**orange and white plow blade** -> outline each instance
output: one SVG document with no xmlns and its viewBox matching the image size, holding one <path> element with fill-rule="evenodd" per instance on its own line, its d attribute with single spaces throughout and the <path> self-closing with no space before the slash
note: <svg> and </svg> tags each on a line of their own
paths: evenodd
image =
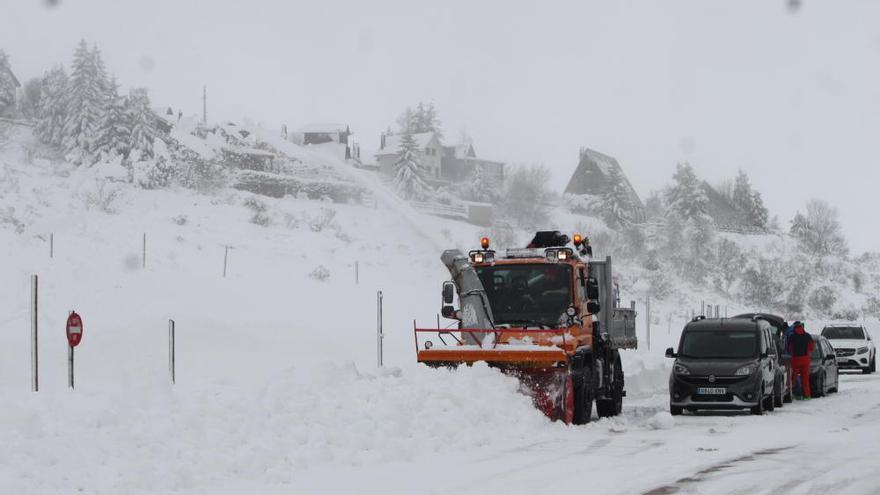
<svg viewBox="0 0 880 495">
<path fill-rule="evenodd" d="M 567 356 L 561 348 L 546 346 L 526 346 L 522 349 L 517 349 L 518 346 L 505 345 L 503 349 L 461 345 L 432 349 L 419 350 L 417 356 L 418 361 L 424 363 L 472 363 L 482 361 L 490 363 L 526 363 L 532 365 L 545 365 L 549 366 L 561 362 L 566 362 Z"/>
</svg>

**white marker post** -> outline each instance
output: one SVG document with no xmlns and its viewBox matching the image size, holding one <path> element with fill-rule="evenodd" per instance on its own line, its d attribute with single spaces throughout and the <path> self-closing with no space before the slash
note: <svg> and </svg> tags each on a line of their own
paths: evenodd
<svg viewBox="0 0 880 495">
<path fill-rule="evenodd" d="M 169 368 L 172 384 L 176 383 L 175 340 L 175 321 L 169 318 Z"/>
<path fill-rule="evenodd" d="M 226 278 L 227 272 L 228 255 L 229 249 L 229 245 L 225 246 L 224 258 L 223 269 L 223 277 Z"/>
<path fill-rule="evenodd" d="M 31 317 L 31 373 L 32 391 L 36 393 L 39 389 L 38 360 L 38 275 L 31 275 L 31 305 L 30 309 Z"/>
<path fill-rule="evenodd" d="M 377 359 L 378 367 L 383 367 L 383 340 L 384 336 L 383 331 L 383 295 L 382 291 L 378 291 L 377 294 Z"/>
</svg>

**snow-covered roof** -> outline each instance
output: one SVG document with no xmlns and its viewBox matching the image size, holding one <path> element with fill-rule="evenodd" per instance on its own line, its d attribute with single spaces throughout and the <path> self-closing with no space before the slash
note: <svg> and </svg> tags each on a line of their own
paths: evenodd
<svg viewBox="0 0 880 495">
<path fill-rule="evenodd" d="M 377 151 L 376 156 L 391 155 L 397 155 L 400 148 L 401 135 L 385 135 L 385 145 L 383 149 Z M 413 134 L 412 136 L 416 144 L 416 148 L 423 149 L 436 138 L 436 133 L 432 132 L 427 132 L 425 133 Z"/>
<path fill-rule="evenodd" d="M 300 129 L 300 132 L 307 133 L 337 133 L 350 132 L 348 124 L 332 123 L 314 123 L 312 124 L 307 124 Z"/>
<path fill-rule="evenodd" d="M 451 156 L 455 158 L 462 159 L 472 158 L 476 156 L 475 152 L 473 148 L 472 144 L 456 144 L 458 145 L 446 146 L 443 147 L 447 150 L 447 156 Z"/>
</svg>

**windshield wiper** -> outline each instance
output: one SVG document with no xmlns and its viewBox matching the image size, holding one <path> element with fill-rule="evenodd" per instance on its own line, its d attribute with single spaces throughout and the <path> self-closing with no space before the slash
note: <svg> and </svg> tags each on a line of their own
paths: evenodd
<svg viewBox="0 0 880 495">
<path fill-rule="evenodd" d="M 514 324 L 518 323 L 523 324 L 529 324 L 538 326 L 542 329 L 551 329 L 555 327 L 547 323 L 535 320 L 521 319 L 510 319 L 512 320 L 496 321 L 496 324 Z"/>
</svg>

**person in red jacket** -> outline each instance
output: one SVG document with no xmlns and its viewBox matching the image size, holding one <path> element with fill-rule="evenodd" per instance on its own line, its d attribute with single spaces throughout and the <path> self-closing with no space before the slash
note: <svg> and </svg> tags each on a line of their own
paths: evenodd
<svg viewBox="0 0 880 495">
<path fill-rule="evenodd" d="M 812 336 L 805 332 L 804 323 L 797 321 L 794 325 L 794 332 L 790 337 L 788 343 L 788 350 L 792 357 L 791 362 L 794 379 L 800 378 L 803 395 L 804 399 L 811 399 L 810 380 L 810 376 L 811 356 L 815 346 Z"/>
</svg>

